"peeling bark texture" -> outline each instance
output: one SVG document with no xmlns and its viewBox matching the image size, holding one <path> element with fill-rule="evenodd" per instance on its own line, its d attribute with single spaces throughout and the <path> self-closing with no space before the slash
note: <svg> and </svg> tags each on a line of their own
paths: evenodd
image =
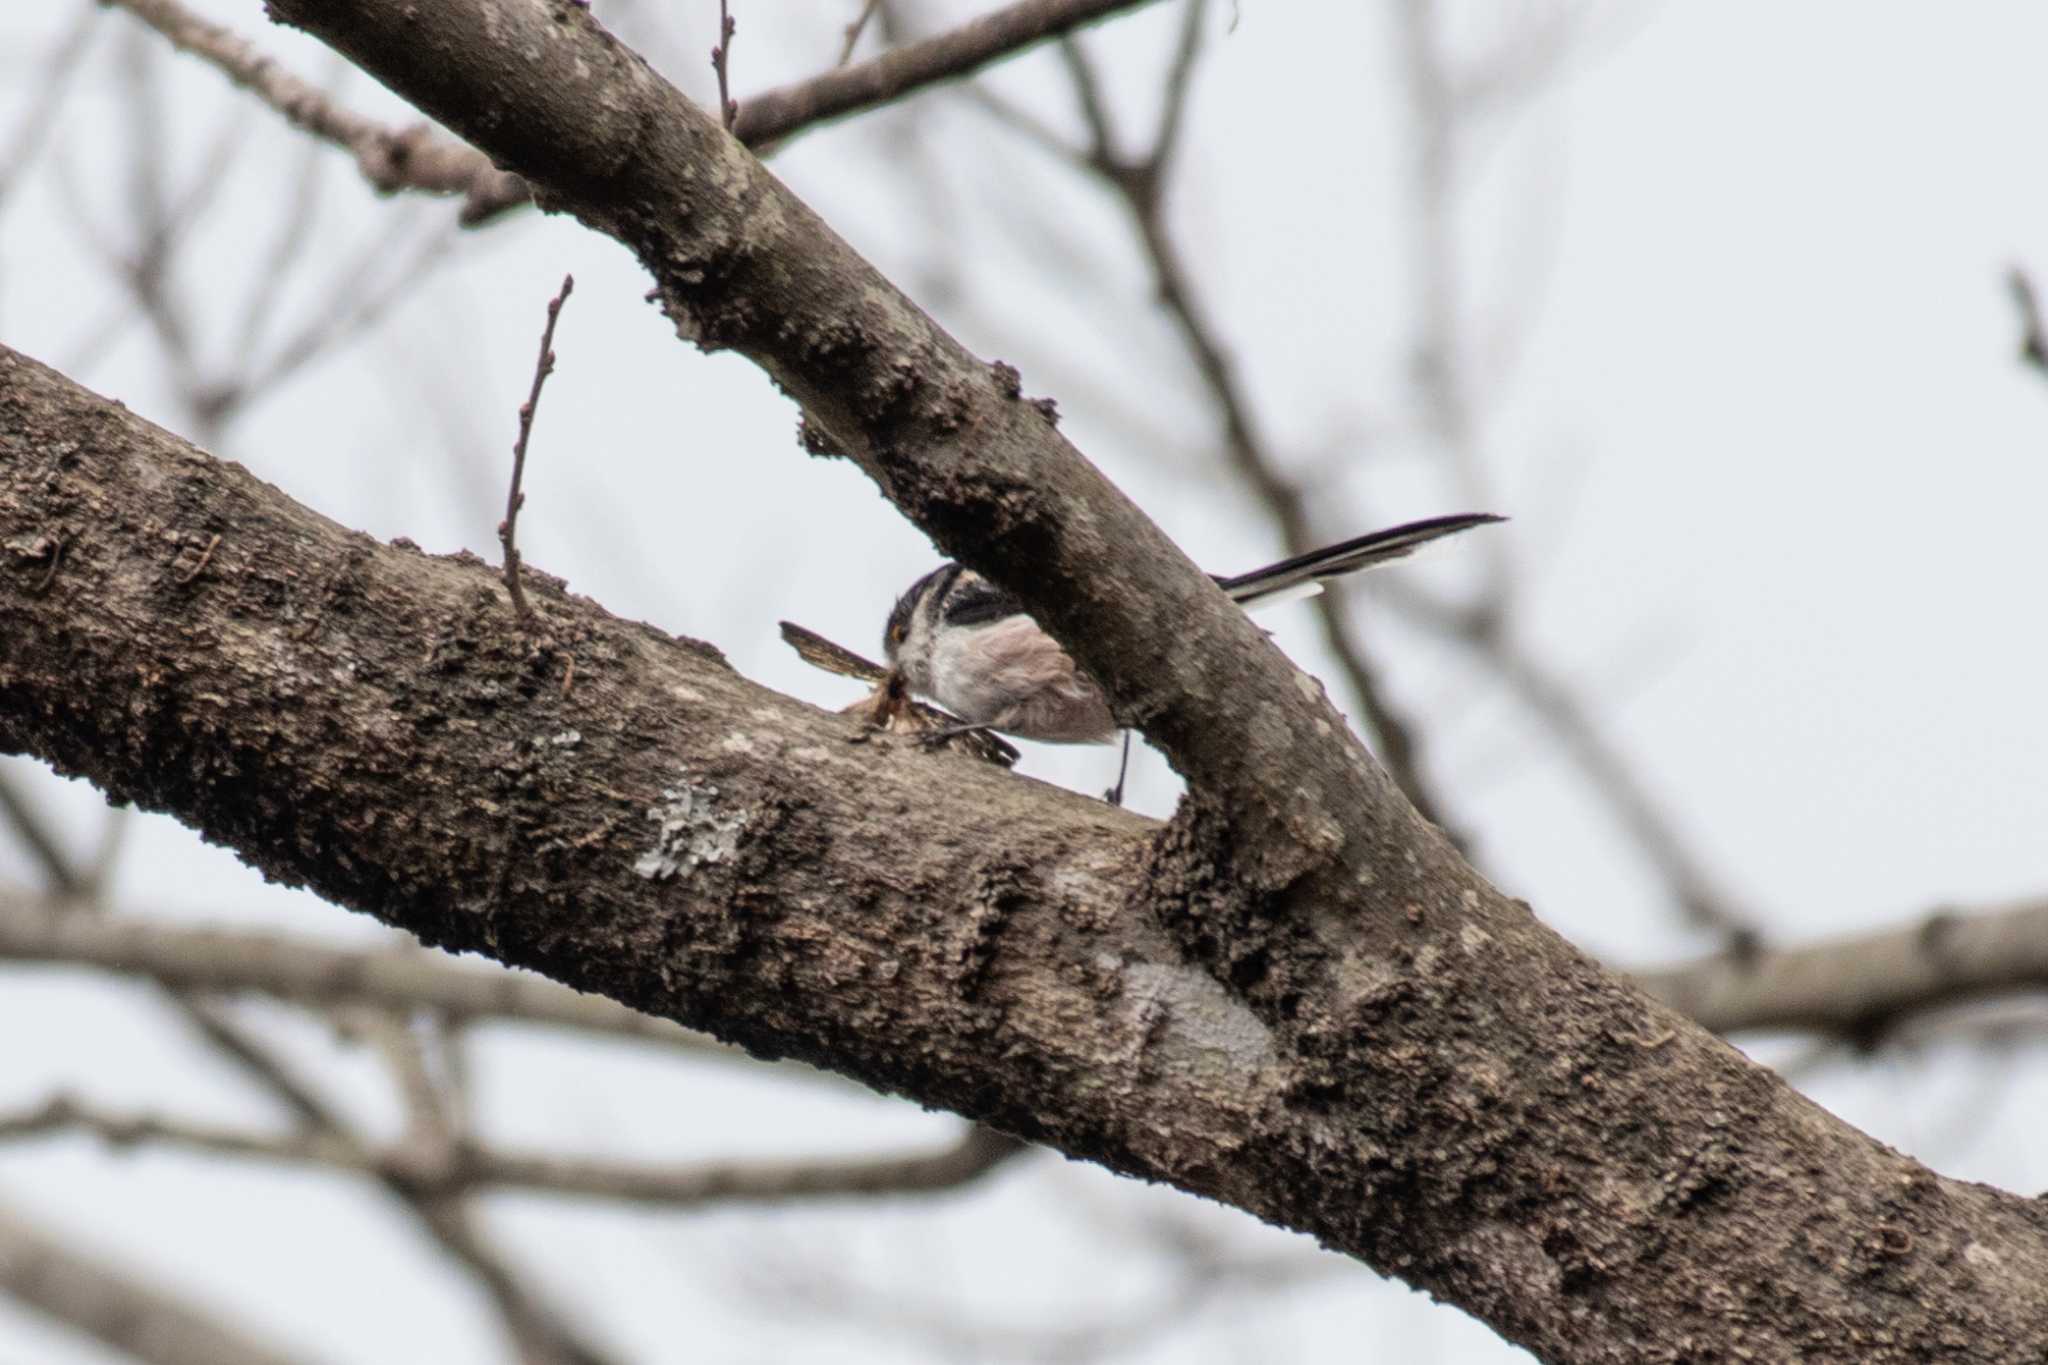
<svg viewBox="0 0 2048 1365">
<path fill-rule="evenodd" d="M 794 1056 L 1143 1178 L 1166 1181 L 1292 1227 L 1459 1304 L 1550 1360 L 2008 1361 L 2035 1357 L 2048 1334 L 2048 1231 L 2032 1202 L 1933 1174 L 1860 1134 L 1593 964 L 1425 842 L 1318 900 L 1246 898 L 1205 796 L 1167 826 L 860 726 L 746 683 L 712 649 L 614 618 L 533 573 L 537 647 L 517 626 L 496 574 L 472 557 L 436 558 L 349 532 L 26 358 L 0 349 L 0 742 L 193 825 L 263 870 L 454 949 L 481 951 L 772 1056 Z"/>
</svg>

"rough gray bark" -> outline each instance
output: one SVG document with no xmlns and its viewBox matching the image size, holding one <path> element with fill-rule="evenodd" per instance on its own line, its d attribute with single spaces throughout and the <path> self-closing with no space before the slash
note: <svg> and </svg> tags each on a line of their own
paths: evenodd
<svg viewBox="0 0 2048 1365">
<path fill-rule="evenodd" d="M 533 578 L 543 646 L 516 630 L 500 582 L 473 558 L 436 559 L 350 533 L 23 357 L 0 352 L 0 742 L 194 824 L 262 869 L 453 947 L 480 950 L 773 1055 L 794 1055 L 1143 1177 L 1165 1180 L 1297 1228 L 1460 1304 L 1552 1360 L 1762 1358 L 1851 1361 L 2024 1359 L 2048 1333 L 2048 1238 L 2031 1202 L 1935 1176 L 1827 1115 L 1739 1055 L 1629 990 L 1425 844 L 1328 898 L 1251 904 L 1219 878 L 1165 893 L 1160 868 L 1197 865 L 1204 826 L 1166 827 L 954 756 L 929 754 L 746 683 L 713 650 L 618 620 Z M 1240 953 L 1220 979 L 1185 950 L 1205 936 Z"/>
</svg>

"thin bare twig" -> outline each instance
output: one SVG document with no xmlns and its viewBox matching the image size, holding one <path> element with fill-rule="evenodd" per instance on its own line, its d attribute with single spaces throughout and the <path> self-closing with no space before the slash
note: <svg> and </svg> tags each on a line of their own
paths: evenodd
<svg viewBox="0 0 2048 1365">
<path fill-rule="evenodd" d="M 942 34 L 906 45 L 864 63 L 844 67 L 748 98 L 733 130 L 742 141 L 754 147 L 781 140 L 823 122 L 869 110 L 938 83 L 962 78 L 1044 41 L 1155 0 L 1021 0 Z"/>
<path fill-rule="evenodd" d="M 213 202 L 251 125 L 245 117 L 228 121 L 203 167 L 175 195 L 163 184 L 158 130 L 163 122 L 151 61 L 160 55 L 138 28 L 122 50 L 132 69 L 123 89 L 130 117 L 131 202 L 123 218 L 132 223 L 133 247 L 118 248 L 90 229 L 81 234 L 126 286 L 134 304 L 95 339 L 95 346 L 110 341 L 132 316 L 146 321 L 189 416 L 192 434 L 201 445 L 217 444 L 234 418 L 309 362 L 374 323 L 446 254 L 456 237 L 452 228 L 437 229 L 412 252 L 400 251 L 405 234 L 417 221 L 408 213 L 393 214 L 356 259 L 336 268 L 327 298 L 271 356 L 259 356 L 257 331 L 271 302 L 283 292 L 288 247 L 301 243 L 311 219 L 311 205 L 290 209 L 263 283 L 252 297 L 243 335 L 223 367 L 207 362 L 178 279 L 178 254 L 199 215 Z M 60 189 L 83 227 L 92 216 L 80 193 L 60 174 Z M 309 168 L 301 186 L 315 183 Z"/>
<path fill-rule="evenodd" d="M 422 280 L 451 254 L 457 234 L 444 224 L 422 234 L 401 260 L 400 246 L 409 228 L 402 214 L 394 214 L 383 230 L 371 238 L 351 264 L 334 272 L 328 298 L 263 364 L 249 363 L 243 377 L 222 385 L 236 406 L 270 390 L 333 347 L 375 325 L 393 305 L 415 295 Z M 367 283 L 371 273 L 392 259 L 401 262 L 378 284 Z"/>
<path fill-rule="evenodd" d="M 844 40 L 837 66 L 843 68 L 851 61 L 852 55 L 866 27 L 881 4 L 881 0 L 864 0 L 862 8 L 854 21 L 847 25 L 844 31 Z"/>
<path fill-rule="evenodd" d="M 364 1037 L 379 1054 L 398 1091 L 405 1117 L 406 1133 L 403 1142 L 439 1154 L 461 1142 L 463 1135 L 443 1092 L 442 1083 L 427 1059 L 425 1040 L 401 1012 L 381 1009 L 364 1009 L 344 1017 L 349 1026 Z"/>
<path fill-rule="evenodd" d="M 522 489 L 523 475 L 530 434 L 542 388 L 546 379 L 553 371 L 556 358 L 552 345 L 555 328 L 563 304 L 573 290 L 573 276 L 565 275 L 560 291 L 550 300 L 529 394 L 518 410 L 518 433 L 513 450 L 513 463 L 505 517 L 497 529 L 504 554 L 504 576 L 515 611 L 522 624 L 531 623 L 532 614 L 523 592 L 520 577 L 520 556 L 516 546 L 516 520 L 525 499 Z"/>
<path fill-rule="evenodd" d="M 172 1001 L 193 1029 L 260 1089 L 284 1105 L 297 1125 L 345 1137 L 350 1132 L 339 1112 L 277 1052 L 234 1019 L 226 1006 L 187 990 L 173 995 Z"/>
<path fill-rule="evenodd" d="M 392 1008 L 429 1010 L 452 1019 L 535 1024 L 658 1043 L 704 1056 L 760 1066 L 737 1050 L 599 996 L 583 994 L 536 976 L 466 964 L 413 948 L 351 949 L 260 931 L 196 929 L 135 916 L 88 916 L 50 907 L 31 895 L 0 893 L 0 960 L 74 964 L 155 980 L 169 987 L 219 994 L 257 993 L 300 1005 L 373 1004 Z"/>
<path fill-rule="evenodd" d="M 729 66 L 730 48 L 736 32 L 736 23 L 728 12 L 728 0 L 720 0 L 720 41 L 712 48 L 710 56 L 717 80 L 721 121 L 728 133 L 733 130 L 738 113 L 738 104 L 731 99 L 729 91 Z"/>
<path fill-rule="evenodd" d="M 1662 802 L 1606 733 L 1575 689 L 1512 635 L 1497 603 L 1462 608 L 1396 583 L 1383 599 L 1418 624 L 1478 654 L 1502 683 L 1542 722 L 1593 790 L 1601 795 L 1638 850 L 1667 887 L 1679 911 L 1691 922 L 1726 933 L 1734 946 L 1746 952 L 1756 940 L 1752 916 L 1687 842 Z"/>
<path fill-rule="evenodd" d="M 675 1207 L 737 1202 L 774 1203 L 808 1199 L 884 1196 L 955 1189 L 971 1183 L 1026 1149 L 1024 1143 L 975 1124 L 952 1143 L 934 1152 L 872 1157 L 827 1157 L 655 1167 L 642 1167 L 548 1156 L 499 1155 L 478 1169 L 480 1182 L 590 1197 Z"/>
<path fill-rule="evenodd" d="M 1179 41 L 1167 75 L 1162 101 L 1163 111 L 1151 157 L 1162 170 L 1170 163 L 1178 146 L 1188 104 L 1193 75 L 1201 49 L 1202 28 L 1207 16 L 1207 0 L 1189 0 Z"/>
<path fill-rule="evenodd" d="M 786 1299 L 792 1291 L 810 1315 L 826 1314 L 883 1334 L 899 1351 L 906 1339 L 921 1340 L 932 1355 L 951 1359 L 1079 1362 L 1114 1359 L 1160 1345 L 1161 1339 L 1241 1296 L 1268 1296 L 1317 1279 L 1353 1273 L 1343 1258 L 1300 1249 L 1271 1252 L 1240 1252 L 1215 1243 L 1215 1239 L 1173 1241 L 1154 1239 L 1144 1249 L 1163 1258 L 1164 1282 L 1129 1304 L 1099 1311 L 1078 1304 L 1052 1322 L 1003 1322 L 948 1309 L 941 1304 L 905 1302 L 902 1294 L 877 1292 L 824 1262 L 774 1269 L 776 1296 Z"/>
<path fill-rule="evenodd" d="M 2016 265 L 2009 268 L 2007 282 L 2021 319 L 2020 357 L 2024 363 L 2048 377 L 2048 328 L 2044 328 L 2043 313 L 2031 276 L 2022 266 Z"/>
<path fill-rule="evenodd" d="M 233 1020 L 221 1006 L 186 995 L 177 998 L 188 1018 L 261 1086 L 287 1104 L 299 1122 L 299 1133 L 280 1140 L 243 1136 L 240 1156 L 280 1156 L 285 1148 L 296 1150 L 301 1158 L 359 1170 L 371 1176 L 489 1295 L 522 1360 L 534 1365 L 604 1365 L 610 1358 L 589 1342 L 517 1272 L 479 1231 L 460 1191 L 430 1178 L 453 1144 L 437 1149 L 412 1146 L 382 1155 L 282 1057 Z M 162 1133 L 131 1130 L 131 1140 L 192 1138 L 208 1129 L 173 1123 Z"/>
<path fill-rule="evenodd" d="M 175 581 L 181 586 L 192 583 L 208 566 L 223 537 L 217 532 L 212 534 L 202 549 L 196 561 L 187 569 L 180 572 Z"/>
<path fill-rule="evenodd" d="M 0 771 L 0 813 L 40 868 L 53 894 L 65 898 L 77 897 L 84 890 L 84 882 L 58 843 L 55 835 L 17 784 L 8 774 Z"/>
<path fill-rule="evenodd" d="M 91 2 L 78 4 L 74 19 L 41 63 L 37 87 L 4 150 L 0 152 L 0 205 L 5 203 L 12 189 L 45 143 L 69 84 L 80 67 L 96 29 L 100 6 Z"/>
<path fill-rule="evenodd" d="M 308 1125 L 282 1133 L 265 1133 L 156 1114 L 121 1114 L 69 1097 L 57 1096 L 36 1106 L 0 1117 L 0 1143 L 74 1132 L 89 1134 L 120 1150 L 149 1144 L 226 1157 L 323 1168 L 399 1182 L 416 1198 L 444 1200 L 491 1187 L 670 1208 L 928 1193 L 965 1187 L 1026 1149 L 1022 1143 L 976 1124 L 938 1151 L 897 1155 L 655 1165 L 494 1150 L 471 1144 L 405 1142 L 374 1150 L 327 1125 Z"/>
<path fill-rule="evenodd" d="M 327 160 L 326 149 L 315 139 L 301 139 L 294 188 L 263 262 L 250 275 L 250 286 L 243 308 L 235 351 L 242 355 L 254 355 L 263 342 L 267 325 L 283 298 L 291 271 L 307 258 L 306 245 L 317 219 Z"/>
<path fill-rule="evenodd" d="M 505 208 L 529 201 L 526 186 L 518 177 L 498 170 L 475 149 L 436 134 L 424 124 L 401 130 L 388 129 L 339 105 L 319 88 L 291 74 L 236 33 L 191 13 L 175 0 L 109 0 L 156 29 L 176 47 L 208 62 L 235 84 L 252 92 L 296 127 L 352 153 L 363 176 L 382 192 L 410 189 L 459 194 L 465 199 L 464 222 L 481 222 Z"/>
<path fill-rule="evenodd" d="M 459 223 L 474 228 L 531 201 L 528 188 L 519 176 L 499 170 L 481 153 L 422 124 L 404 129 L 387 128 L 340 105 L 317 87 L 293 75 L 241 37 L 188 11 L 178 0 L 106 0 L 143 20 L 181 49 L 204 60 L 301 129 L 352 154 L 363 177 L 382 193 L 406 190 L 459 195 L 463 201 Z M 1064 32 L 1155 0 L 1021 0 L 951 31 L 903 47 L 867 62 L 846 66 L 746 99 L 731 121 L 731 131 L 748 145 L 761 148 L 822 122 L 869 110 L 930 86 L 967 75 Z"/>
</svg>

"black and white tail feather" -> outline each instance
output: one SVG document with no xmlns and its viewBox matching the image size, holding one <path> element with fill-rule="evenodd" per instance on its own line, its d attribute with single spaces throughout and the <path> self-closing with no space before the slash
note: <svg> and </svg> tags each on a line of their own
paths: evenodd
<svg viewBox="0 0 2048 1365">
<path fill-rule="evenodd" d="M 1026 614 L 1019 598 L 953 561 L 920 578 L 896 602 L 885 629 L 884 650 L 911 690 L 957 716 L 967 725 L 1055 743 L 1108 742 L 1118 731 L 1101 688 Z M 1491 514 L 1462 514 L 1418 520 L 1300 555 L 1233 577 L 1214 578 L 1231 599 L 1251 610 L 1317 594 L 1325 582 L 1398 559 L 1433 540 L 1505 519 Z"/>
<path fill-rule="evenodd" d="M 1234 577 L 1211 576 L 1232 599 L 1247 608 L 1268 606 L 1318 595 L 1325 582 L 1405 557 L 1425 543 L 1472 528 L 1505 520 L 1493 514 L 1461 514 L 1424 519 L 1358 537 L 1284 560 Z"/>
</svg>

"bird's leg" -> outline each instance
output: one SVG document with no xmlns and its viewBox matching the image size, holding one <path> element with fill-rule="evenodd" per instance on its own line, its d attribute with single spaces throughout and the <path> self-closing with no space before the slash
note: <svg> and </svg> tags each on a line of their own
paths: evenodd
<svg viewBox="0 0 2048 1365">
<path fill-rule="evenodd" d="M 937 748 L 952 739 L 971 734 L 980 733 L 993 737 L 994 732 L 987 725 L 970 723 L 962 723 L 920 733 L 918 741 L 927 748 Z"/>
<path fill-rule="evenodd" d="M 1113 806 L 1122 807 L 1131 745 L 1131 732 L 1126 728 L 1122 733 L 1122 748 L 1118 776 L 1115 783 L 1105 794 L 1105 800 Z"/>
</svg>

